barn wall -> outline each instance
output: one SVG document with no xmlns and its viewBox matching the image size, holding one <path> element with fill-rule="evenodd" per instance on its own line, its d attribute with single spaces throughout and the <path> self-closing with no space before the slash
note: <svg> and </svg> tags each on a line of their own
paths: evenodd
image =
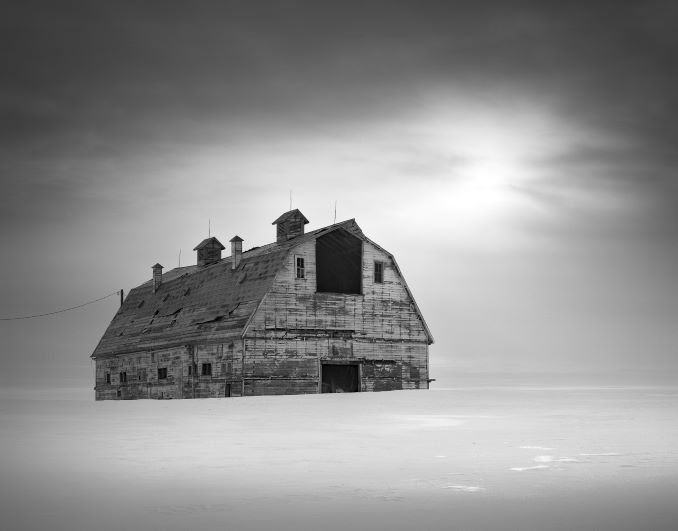
<svg viewBox="0 0 678 531">
<path fill-rule="evenodd" d="M 96 380 L 95 395 L 97 400 L 118 399 L 168 399 L 222 397 L 226 395 L 227 384 L 231 384 L 231 396 L 240 396 L 242 391 L 242 344 L 239 339 L 222 343 L 189 345 L 167 349 L 121 354 L 115 357 L 96 359 Z M 211 363 L 211 375 L 203 376 L 201 371 L 203 363 Z M 158 368 L 167 368 L 167 378 L 159 379 Z M 122 371 L 127 372 L 127 381 L 122 383 L 119 376 Z M 111 384 L 106 384 L 106 372 L 111 374 Z M 197 371 L 188 370 L 194 362 Z"/>
<path fill-rule="evenodd" d="M 369 243 L 363 244 L 362 287 L 363 294 L 359 295 L 323 293 L 316 293 L 315 256 L 315 243 L 311 241 L 296 247 L 279 273 L 269 293 L 265 296 L 248 329 L 247 336 L 265 334 L 274 329 L 342 329 L 355 331 L 357 337 L 376 338 L 386 340 L 426 342 L 427 336 L 424 327 L 406 290 L 402 278 L 387 255 Z M 304 257 L 306 279 L 295 279 L 294 260 L 296 256 Z M 373 282 L 374 260 L 384 263 L 384 281 L 380 284 Z"/>
<path fill-rule="evenodd" d="M 276 338 L 272 336 L 247 339 L 244 369 L 246 395 L 269 394 L 298 394 L 319 392 L 320 369 L 323 363 L 354 363 L 361 366 L 361 391 L 373 391 L 411 389 L 424 389 L 428 388 L 427 345 L 423 343 L 372 341 L 323 337 L 304 338 L 296 337 Z"/>
<path fill-rule="evenodd" d="M 363 243 L 362 278 L 362 295 L 316 293 L 315 241 L 298 246 L 279 273 L 272 288 L 263 300 L 246 333 L 244 370 L 245 394 L 318 393 L 321 363 L 329 361 L 355 362 L 361 366 L 361 391 L 428 388 L 428 346 L 426 332 L 402 279 L 388 255 L 369 243 Z M 374 261 L 384 263 L 384 283 L 374 283 Z M 304 257 L 305 279 L 296 279 L 296 257 Z"/>
</svg>

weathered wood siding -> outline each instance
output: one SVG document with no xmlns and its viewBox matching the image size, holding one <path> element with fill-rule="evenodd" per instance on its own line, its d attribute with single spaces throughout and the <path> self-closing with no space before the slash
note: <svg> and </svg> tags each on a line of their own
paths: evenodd
<svg viewBox="0 0 678 531">
<path fill-rule="evenodd" d="M 245 334 L 245 359 L 243 369 L 245 394 L 318 393 L 320 386 L 320 372 L 323 361 L 355 362 L 360 364 L 361 391 L 428 388 L 428 337 L 400 275 L 388 255 L 368 242 L 363 242 L 362 277 L 362 294 L 316 293 L 315 240 L 296 247 L 277 276 L 274 284 L 255 314 Z M 304 257 L 305 279 L 296 279 L 295 257 Z M 383 283 L 374 283 L 374 261 L 383 263 Z"/>
<path fill-rule="evenodd" d="M 96 380 L 95 395 L 97 400 L 118 399 L 165 399 L 222 397 L 227 395 L 227 385 L 230 384 L 230 396 L 240 396 L 242 392 L 242 341 L 239 339 L 222 343 L 189 345 L 174 348 L 124 354 L 96 360 Z M 202 363 L 211 363 L 211 375 L 201 375 Z M 162 368 L 167 368 L 167 378 L 159 379 L 157 370 Z M 120 372 L 127 372 L 127 382 L 120 382 Z M 110 374 L 110 385 L 106 381 L 106 373 Z"/>
</svg>

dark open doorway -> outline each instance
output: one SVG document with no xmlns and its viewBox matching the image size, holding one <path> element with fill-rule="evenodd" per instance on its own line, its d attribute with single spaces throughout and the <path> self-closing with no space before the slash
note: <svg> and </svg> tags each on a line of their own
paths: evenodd
<svg viewBox="0 0 678 531">
<path fill-rule="evenodd" d="M 342 229 L 338 229 L 316 239 L 316 267 L 317 291 L 322 292 L 356 294 L 361 294 L 362 256 L 362 240 Z"/>
<path fill-rule="evenodd" d="M 360 392 L 359 367 L 357 364 L 322 364 L 322 376 L 321 393 L 328 393 Z"/>
</svg>

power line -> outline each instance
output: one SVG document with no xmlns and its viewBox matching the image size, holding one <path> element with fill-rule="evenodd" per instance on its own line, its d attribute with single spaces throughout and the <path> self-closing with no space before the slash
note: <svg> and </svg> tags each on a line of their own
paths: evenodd
<svg viewBox="0 0 678 531">
<path fill-rule="evenodd" d="M 117 291 L 93 300 L 83 303 L 79 305 L 46 313 L 26 316 L 14 317 L 0 318 L 0 321 L 20 320 L 40 317 L 52 315 L 69 311 L 83 307 L 105 299 L 111 297 L 111 296 L 120 294 L 121 290 L 117 290 Z"/>
</svg>

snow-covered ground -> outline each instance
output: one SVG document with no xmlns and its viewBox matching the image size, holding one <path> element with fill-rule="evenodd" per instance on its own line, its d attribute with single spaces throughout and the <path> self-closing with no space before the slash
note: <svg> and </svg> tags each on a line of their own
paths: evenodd
<svg viewBox="0 0 678 531">
<path fill-rule="evenodd" d="M 3 530 L 193 530 L 531 529 L 678 529 L 678 389 L 665 387 L 617 388 L 518 388 L 489 386 L 427 391 L 170 401 L 93 402 L 91 391 L 32 398 L 6 390 L 0 394 L 0 510 Z"/>
</svg>

